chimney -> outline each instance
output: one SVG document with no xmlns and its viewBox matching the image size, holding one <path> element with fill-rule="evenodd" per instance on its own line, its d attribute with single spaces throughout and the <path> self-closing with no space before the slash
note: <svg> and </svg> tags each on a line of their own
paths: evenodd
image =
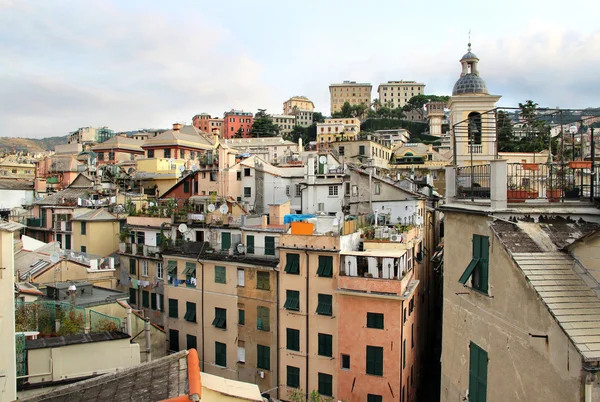
<svg viewBox="0 0 600 402">
<path fill-rule="evenodd" d="M 173 123 L 173 131 L 177 132 L 181 129 L 182 125 L 183 124 L 177 123 Z"/>
<path fill-rule="evenodd" d="M 262 215 L 261 218 L 261 227 L 262 229 L 266 229 L 267 228 L 268 220 L 268 216 L 266 215 Z"/>
</svg>

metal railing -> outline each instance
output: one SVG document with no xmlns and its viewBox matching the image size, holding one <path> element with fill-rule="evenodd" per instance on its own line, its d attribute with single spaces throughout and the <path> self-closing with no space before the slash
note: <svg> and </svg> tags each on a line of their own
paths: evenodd
<svg viewBox="0 0 600 402">
<path fill-rule="evenodd" d="M 476 198 L 481 199 L 490 198 L 491 179 L 490 174 L 490 164 L 483 164 L 474 166 L 458 167 L 456 169 L 456 198 L 467 199 L 467 198 L 474 199 Z"/>
<path fill-rule="evenodd" d="M 36 227 L 40 228 L 43 227 L 43 224 L 41 219 L 39 218 L 26 218 L 26 223 L 25 221 L 26 226 L 31 227 Z"/>
</svg>

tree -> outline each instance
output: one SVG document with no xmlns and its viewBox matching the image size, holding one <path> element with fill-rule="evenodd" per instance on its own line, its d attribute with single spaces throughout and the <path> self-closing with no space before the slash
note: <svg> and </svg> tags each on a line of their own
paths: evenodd
<svg viewBox="0 0 600 402">
<path fill-rule="evenodd" d="M 279 135 L 279 127 L 275 124 L 273 122 L 271 115 L 267 114 L 265 109 L 258 109 L 258 111 L 255 115 L 253 124 L 252 129 L 252 137 L 271 137 Z"/>
<path fill-rule="evenodd" d="M 353 109 L 349 102 L 345 102 L 339 112 L 334 112 L 332 115 L 333 118 L 348 118 L 352 117 Z"/>
<path fill-rule="evenodd" d="M 430 95 L 419 94 L 410 98 L 408 102 L 404 106 L 404 111 L 418 111 L 421 117 L 425 116 L 424 115 L 424 107 L 427 103 L 432 102 L 442 102 L 447 103 L 450 97 L 446 96 Z"/>
<path fill-rule="evenodd" d="M 242 138 L 243 136 L 243 128 L 240 127 L 234 134 L 233 138 Z"/>
<path fill-rule="evenodd" d="M 526 130 L 526 137 L 521 139 L 518 148 L 518 152 L 538 152 L 551 147 L 550 128 L 547 122 L 539 118 L 537 107 L 539 105 L 531 100 L 528 100 L 524 104 L 519 102 L 520 114 Z"/>
<path fill-rule="evenodd" d="M 324 121 L 324 117 L 322 113 L 320 112 L 314 112 L 313 115 L 313 122 L 316 123 L 323 123 Z"/>
<path fill-rule="evenodd" d="M 306 394 L 300 390 L 295 390 L 290 396 L 290 400 L 293 402 L 329 402 L 333 399 L 323 397 L 315 390 L 312 391 L 307 400 Z"/>
<path fill-rule="evenodd" d="M 508 113 L 500 110 L 497 114 L 496 129 L 496 135 L 498 143 L 498 152 L 514 152 L 517 147 L 514 140 L 514 134 L 512 128 L 512 123 L 510 117 Z"/>
</svg>

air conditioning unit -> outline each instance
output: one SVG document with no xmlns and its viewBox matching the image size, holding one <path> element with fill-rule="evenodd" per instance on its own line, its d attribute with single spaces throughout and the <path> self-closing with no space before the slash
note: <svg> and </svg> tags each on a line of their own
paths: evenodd
<svg viewBox="0 0 600 402">
<path fill-rule="evenodd" d="M 390 237 L 390 241 L 393 242 L 402 242 L 402 236 L 398 234 L 392 234 Z"/>
</svg>

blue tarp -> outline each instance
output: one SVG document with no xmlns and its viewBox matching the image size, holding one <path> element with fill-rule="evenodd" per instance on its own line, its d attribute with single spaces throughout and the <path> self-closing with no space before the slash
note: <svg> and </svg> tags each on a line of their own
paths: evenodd
<svg viewBox="0 0 600 402">
<path fill-rule="evenodd" d="M 311 218 L 313 218 L 316 216 L 313 214 L 288 214 L 284 216 L 284 224 L 287 224 L 293 222 L 304 221 Z"/>
</svg>

